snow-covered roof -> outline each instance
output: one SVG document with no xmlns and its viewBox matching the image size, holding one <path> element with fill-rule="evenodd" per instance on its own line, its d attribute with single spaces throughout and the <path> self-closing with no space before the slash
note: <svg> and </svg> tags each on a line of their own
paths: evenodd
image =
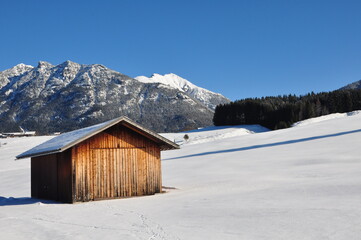
<svg viewBox="0 0 361 240">
<path fill-rule="evenodd" d="M 47 141 L 15 157 L 18 159 L 45 155 L 62 152 L 87 139 L 117 124 L 121 124 L 156 142 L 160 145 L 161 150 L 178 149 L 179 147 L 178 145 L 154 132 L 147 129 L 132 121 L 128 118 L 124 117 L 120 117 L 112 120 L 95 125 L 62 134 Z"/>
</svg>

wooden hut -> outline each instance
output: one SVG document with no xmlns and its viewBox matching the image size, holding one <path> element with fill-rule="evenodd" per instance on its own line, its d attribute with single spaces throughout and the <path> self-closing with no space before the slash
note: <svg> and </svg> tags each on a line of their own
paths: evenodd
<svg viewBox="0 0 361 240">
<path fill-rule="evenodd" d="M 31 196 L 35 198 L 47 199 L 70 203 L 103 199 L 108 199 L 134 196 L 149 195 L 161 192 L 162 188 L 160 151 L 180 148 L 178 145 L 159 135 L 137 124 L 126 117 L 122 117 L 96 125 L 62 134 L 27 151 L 17 156 L 18 159 L 31 157 Z"/>
</svg>

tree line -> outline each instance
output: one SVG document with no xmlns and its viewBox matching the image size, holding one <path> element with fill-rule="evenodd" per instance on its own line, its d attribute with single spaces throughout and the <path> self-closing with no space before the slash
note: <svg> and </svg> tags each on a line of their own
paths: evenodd
<svg viewBox="0 0 361 240">
<path fill-rule="evenodd" d="M 356 110 L 361 110 L 361 89 L 356 89 L 352 90 L 338 90 L 330 92 L 314 93 L 313 92 L 303 96 L 289 95 L 255 98 L 248 98 L 236 101 L 226 104 L 221 104 L 216 107 L 213 122 L 215 126 L 228 125 L 259 124 L 273 130 L 290 127 L 293 123 L 310 118 L 316 117 L 333 113 L 339 113 L 348 112 Z"/>
</svg>

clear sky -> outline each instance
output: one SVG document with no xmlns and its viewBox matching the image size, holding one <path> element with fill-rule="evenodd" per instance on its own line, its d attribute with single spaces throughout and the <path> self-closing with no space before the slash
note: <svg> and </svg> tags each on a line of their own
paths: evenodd
<svg viewBox="0 0 361 240">
<path fill-rule="evenodd" d="M 338 0 L 287 0 L 283 1 L 273 0 L 216 0 L 180 0 L 143 0 L 111 0 L 93 1 L 70 0 L 56 1 L 2 0 L 0 10 L 0 71 L 4 70 L 20 63 L 36 66 L 40 60 L 56 64 L 69 60 L 84 64 L 98 63 L 133 77 L 140 75 L 149 76 L 153 73 L 165 74 L 172 72 L 191 81 L 197 85 L 222 94 L 233 100 L 249 97 L 255 97 L 284 94 L 304 94 L 311 91 L 317 92 L 334 90 L 354 81 L 361 79 L 361 1 Z"/>
</svg>

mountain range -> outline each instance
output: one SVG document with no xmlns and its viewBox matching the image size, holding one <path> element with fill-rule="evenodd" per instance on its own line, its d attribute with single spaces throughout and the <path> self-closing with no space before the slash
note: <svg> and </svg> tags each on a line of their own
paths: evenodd
<svg viewBox="0 0 361 240">
<path fill-rule="evenodd" d="M 99 64 L 85 65 L 67 61 L 56 66 L 44 61 L 40 61 L 36 67 L 23 64 L 19 64 L 0 73 L 0 132 L 19 131 L 19 129 L 34 130 L 41 134 L 56 132 L 64 132 L 94 124 L 121 116 L 126 116 L 143 125 L 157 132 L 173 132 L 187 130 L 212 125 L 212 119 L 215 107 L 219 104 L 231 102 L 226 97 L 197 86 L 175 74 L 168 74 L 164 75 L 155 74 L 150 77 L 141 76 L 133 78 Z"/>
</svg>

